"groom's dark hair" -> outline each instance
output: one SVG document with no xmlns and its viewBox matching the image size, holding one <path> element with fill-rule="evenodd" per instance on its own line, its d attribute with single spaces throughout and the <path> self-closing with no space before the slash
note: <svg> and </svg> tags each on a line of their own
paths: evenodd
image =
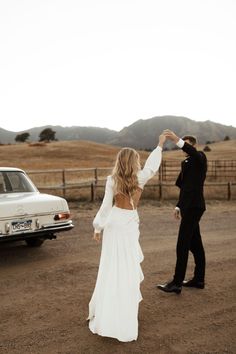
<svg viewBox="0 0 236 354">
<path fill-rule="evenodd" d="M 192 145 L 196 145 L 197 143 L 197 138 L 194 136 L 190 135 L 186 135 L 182 137 L 182 140 L 186 141 L 184 140 L 189 140 Z"/>
</svg>

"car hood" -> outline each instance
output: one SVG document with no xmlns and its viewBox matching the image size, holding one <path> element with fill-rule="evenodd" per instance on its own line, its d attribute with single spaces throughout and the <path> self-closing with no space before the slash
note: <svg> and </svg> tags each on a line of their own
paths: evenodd
<svg viewBox="0 0 236 354">
<path fill-rule="evenodd" d="M 38 192 L 31 193 L 14 193 L 0 194 L 0 218 L 10 217 L 25 216 L 35 214 L 40 214 L 51 213 L 61 211 L 68 211 L 68 207 L 67 203 L 65 199 L 59 197 L 46 194 L 42 194 Z"/>
</svg>

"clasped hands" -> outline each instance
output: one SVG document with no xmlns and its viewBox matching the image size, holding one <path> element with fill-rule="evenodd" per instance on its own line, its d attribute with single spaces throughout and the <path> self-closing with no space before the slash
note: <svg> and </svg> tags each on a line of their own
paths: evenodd
<svg viewBox="0 0 236 354">
<path fill-rule="evenodd" d="M 162 133 L 160 137 L 162 136 L 163 138 L 173 141 L 175 143 L 177 143 L 179 141 L 179 137 L 172 131 L 168 129 L 165 129 Z"/>
<path fill-rule="evenodd" d="M 179 140 L 179 137 L 172 131 L 168 129 L 165 129 L 161 134 L 159 137 L 159 145 L 162 149 L 164 144 L 167 139 L 172 141 L 176 144 Z"/>
</svg>

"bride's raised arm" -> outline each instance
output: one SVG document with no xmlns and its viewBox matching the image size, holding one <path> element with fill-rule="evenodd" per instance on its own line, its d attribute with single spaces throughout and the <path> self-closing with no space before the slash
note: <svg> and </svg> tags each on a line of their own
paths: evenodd
<svg viewBox="0 0 236 354">
<path fill-rule="evenodd" d="M 159 137 L 159 143 L 157 147 L 152 151 L 146 161 L 143 169 L 139 171 L 138 175 L 139 185 L 142 189 L 149 179 L 150 179 L 155 175 L 159 168 L 161 163 L 162 155 L 162 149 L 166 138 L 162 133 Z"/>
</svg>

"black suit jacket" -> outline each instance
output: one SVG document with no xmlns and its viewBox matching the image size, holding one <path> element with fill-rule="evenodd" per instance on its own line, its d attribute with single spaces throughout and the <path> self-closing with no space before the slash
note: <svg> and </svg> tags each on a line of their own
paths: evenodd
<svg viewBox="0 0 236 354">
<path fill-rule="evenodd" d="M 176 181 L 176 185 L 180 188 L 179 200 L 177 206 L 181 209 L 196 208 L 200 208 L 205 210 L 205 203 L 203 191 L 204 183 L 206 177 L 207 167 L 207 160 L 206 156 L 203 151 L 198 151 L 191 145 L 185 142 L 182 150 L 188 154 L 188 156 L 181 164 L 181 171 Z"/>
</svg>

